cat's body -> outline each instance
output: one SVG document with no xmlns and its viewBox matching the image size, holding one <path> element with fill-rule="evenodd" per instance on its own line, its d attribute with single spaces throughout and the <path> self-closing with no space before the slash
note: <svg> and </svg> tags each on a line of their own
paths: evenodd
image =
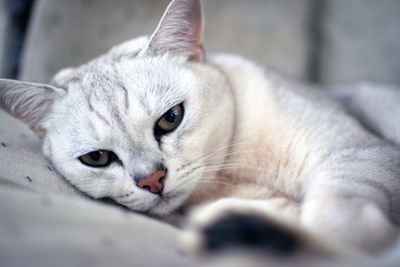
<svg viewBox="0 0 400 267">
<path fill-rule="evenodd" d="M 201 44 L 202 32 L 201 3 L 196 0 L 176 0 L 171 3 L 156 31 L 150 38 L 142 37 L 118 46 L 105 55 L 78 68 L 65 70 L 56 75 L 51 86 L 23 83 L 7 80 L 0 80 L 0 99 L 7 110 L 24 120 L 39 132 L 44 133 L 44 153 L 62 175 L 77 188 L 95 198 L 109 197 L 130 209 L 165 217 L 181 206 L 191 207 L 200 204 L 211 203 L 200 210 L 204 218 L 194 215 L 193 224 L 199 224 L 197 231 L 216 222 L 223 212 L 251 214 L 261 212 L 275 224 L 280 221 L 284 228 L 299 227 L 299 231 L 325 235 L 358 249 L 372 251 L 383 248 L 397 238 L 397 225 L 400 221 L 400 150 L 398 146 L 400 118 L 396 118 L 396 101 L 390 94 L 399 97 L 400 93 L 392 92 L 383 96 L 394 108 L 377 113 L 357 102 L 364 94 L 353 96 L 339 90 L 332 91 L 337 100 L 322 90 L 290 81 L 272 72 L 266 71 L 241 57 L 230 55 L 211 55 L 205 59 Z M 382 120 L 382 115 L 390 115 L 391 124 L 386 127 Z M 167 125 L 168 130 L 158 128 Z"/>
<path fill-rule="evenodd" d="M 363 205 L 370 202 L 386 213 L 395 224 L 399 224 L 400 214 L 400 182 L 400 149 L 391 142 L 399 139 L 400 119 L 396 114 L 400 93 L 393 88 L 365 85 L 357 85 L 346 90 L 354 89 L 354 95 L 335 88 L 330 91 L 325 91 L 288 80 L 272 72 L 266 72 L 257 66 L 241 58 L 233 56 L 219 55 L 215 60 L 228 76 L 236 99 L 235 120 L 235 127 L 228 156 L 224 163 L 228 167 L 219 171 L 216 183 L 205 183 L 203 190 L 198 190 L 197 198 L 214 200 L 226 197 L 267 200 L 266 206 L 273 211 L 299 221 L 313 229 L 318 227 L 319 231 L 330 224 L 338 224 L 328 231 L 336 232 L 336 237 L 340 235 L 340 227 L 346 228 L 346 234 L 355 233 L 366 220 L 371 222 L 368 238 L 355 241 L 361 246 L 372 248 L 384 245 L 373 239 L 373 232 L 382 237 L 382 243 L 397 235 L 390 222 L 372 211 L 369 218 L 362 216 Z M 344 198 L 346 203 L 343 207 L 333 207 L 330 222 L 321 221 L 335 197 Z M 366 202 L 356 204 L 353 211 L 358 217 L 353 217 L 341 226 L 344 214 L 351 209 L 351 198 L 359 198 Z M 378 107 L 386 106 L 385 113 L 377 115 L 379 111 L 372 106 L 361 109 L 356 105 L 360 98 L 366 103 L 379 100 Z M 383 127 L 382 118 L 393 121 Z M 379 118 L 376 122 L 373 117 L 366 118 L 370 113 Z M 366 126 L 381 136 L 380 137 L 367 130 Z M 356 102 L 349 106 L 344 99 Z M 388 223 L 388 232 L 385 232 L 384 223 Z M 376 127 L 377 123 L 381 124 L 382 128 Z M 357 108 L 358 112 L 349 108 Z"/>
<path fill-rule="evenodd" d="M 203 198 L 220 198 L 226 189 L 226 196 L 235 195 L 251 198 L 263 198 L 270 194 L 270 189 L 279 196 L 285 196 L 298 204 L 302 202 L 304 196 L 305 184 L 312 181 L 310 173 L 335 152 L 345 149 L 382 145 L 382 150 L 386 146 L 394 146 L 389 141 L 397 142 L 400 136 L 400 119 L 396 115 L 398 99 L 400 93 L 394 88 L 382 88 L 378 85 L 360 84 L 342 91 L 343 87 L 330 89 L 320 88 L 292 81 L 240 57 L 232 55 L 215 55 L 210 61 L 217 65 L 229 78 L 235 100 L 235 127 L 228 156 L 225 162 L 230 167 L 218 173 L 218 181 L 226 183 L 217 186 L 215 197 L 210 196 L 214 185 L 205 184 L 206 189 Z M 377 101 L 376 94 L 389 89 L 376 105 L 388 107 L 383 114 L 373 107 L 363 107 L 362 111 L 357 112 L 351 109 L 358 108 L 355 102 L 350 105 L 343 98 L 353 101 Z M 386 124 L 382 123 L 382 128 L 375 127 L 376 123 L 382 122 L 381 117 L 394 122 Z M 379 119 L 370 118 L 361 120 L 365 114 L 375 114 Z M 359 96 L 359 91 L 368 91 L 366 95 Z M 234 190 L 232 183 L 240 184 Z M 247 190 L 243 189 L 249 186 L 254 188 Z M 395 194 L 399 188 L 393 189 Z M 398 209 L 395 214 L 400 215 Z"/>
</svg>

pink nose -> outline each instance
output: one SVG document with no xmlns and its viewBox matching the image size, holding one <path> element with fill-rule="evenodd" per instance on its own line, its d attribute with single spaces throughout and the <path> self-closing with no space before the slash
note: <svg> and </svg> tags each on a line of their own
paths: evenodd
<svg viewBox="0 0 400 267">
<path fill-rule="evenodd" d="M 140 179 L 138 183 L 138 186 L 143 189 L 150 191 L 151 193 L 160 194 L 162 191 L 164 187 L 164 182 L 166 174 L 166 170 L 159 170 L 147 177 Z"/>
</svg>

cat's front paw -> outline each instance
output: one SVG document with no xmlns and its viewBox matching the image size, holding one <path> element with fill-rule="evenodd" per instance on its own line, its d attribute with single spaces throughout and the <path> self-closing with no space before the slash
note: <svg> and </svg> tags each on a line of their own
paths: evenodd
<svg viewBox="0 0 400 267">
<path fill-rule="evenodd" d="M 190 217 L 188 225 L 183 237 L 183 246 L 192 253 L 212 253 L 234 248 L 257 250 L 276 255 L 291 255 L 297 252 L 302 243 L 302 239 L 301 235 L 284 223 L 271 217 L 265 210 L 261 202 L 233 199 L 221 200 L 199 209 Z"/>
<path fill-rule="evenodd" d="M 281 255 L 291 254 L 296 251 L 298 244 L 298 240 L 293 234 L 277 225 L 257 216 L 258 215 L 234 213 L 227 214 L 202 230 L 202 234 L 205 241 L 204 248 L 208 251 L 217 251 L 228 248 L 233 247 L 253 248 L 267 251 Z"/>
</svg>

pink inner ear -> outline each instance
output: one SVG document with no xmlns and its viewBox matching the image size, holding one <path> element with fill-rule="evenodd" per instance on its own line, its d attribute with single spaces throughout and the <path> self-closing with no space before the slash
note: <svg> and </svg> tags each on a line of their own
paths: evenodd
<svg viewBox="0 0 400 267">
<path fill-rule="evenodd" d="M 194 50 L 189 58 L 189 61 L 195 61 L 200 62 L 204 61 L 205 54 L 204 50 L 203 45 L 199 45 L 197 49 Z"/>
<path fill-rule="evenodd" d="M 200 0 L 174 0 L 169 5 L 151 38 L 147 49 L 150 54 L 154 54 L 161 55 L 167 53 L 184 56 L 187 56 L 189 60 L 200 61 L 204 60 L 204 53 L 202 45 L 203 35 L 203 18 L 202 5 Z"/>
</svg>

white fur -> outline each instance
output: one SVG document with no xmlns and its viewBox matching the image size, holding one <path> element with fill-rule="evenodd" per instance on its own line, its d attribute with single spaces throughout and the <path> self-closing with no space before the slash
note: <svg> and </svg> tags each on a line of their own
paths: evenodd
<svg viewBox="0 0 400 267">
<path fill-rule="evenodd" d="M 286 206 L 286 221 L 300 225 L 316 235 L 327 235 L 361 250 L 374 251 L 385 247 L 397 237 L 397 224 L 400 220 L 400 149 L 385 138 L 396 141 L 390 134 L 379 116 L 369 116 L 370 123 L 379 122 L 378 132 L 380 137 L 367 130 L 355 117 L 321 91 L 308 86 L 292 82 L 245 59 L 232 55 L 211 55 L 204 62 L 201 47 L 201 6 L 199 1 L 174 0 L 151 38 L 141 37 L 114 48 L 107 54 L 79 67 L 62 71 L 51 81 L 57 92 L 62 87 L 67 93 L 63 96 L 53 98 L 53 102 L 39 121 L 47 131 L 43 141 L 43 152 L 59 172 L 71 183 L 92 197 L 108 197 L 133 210 L 166 216 L 181 205 L 191 206 L 228 197 L 254 200 L 254 209 L 263 203 L 267 206 L 278 198 L 279 205 Z M 151 174 L 157 162 L 163 162 L 168 169 L 163 199 L 134 185 L 133 177 L 138 174 Z M 175 131 L 163 137 L 159 146 L 153 135 L 153 127 L 158 118 L 171 107 L 184 102 L 185 115 L 181 124 Z M 81 155 L 99 149 L 112 150 L 123 164 L 114 163 L 106 168 L 93 168 L 83 165 L 77 158 Z M 23 115 L 41 108 L 27 103 L 31 93 L 24 90 L 17 92 L 15 102 L 26 109 Z M 8 101 L 11 87 L 4 79 L 1 84 L 7 84 L 0 90 L 4 105 L 13 112 L 13 104 Z M 400 124 L 398 117 L 392 117 L 393 123 Z M 265 209 L 269 216 L 275 216 L 271 210 Z M 193 21 L 189 21 L 193 12 L 197 13 Z M 177 22 L 185 27 L 172 27 Z"/>
</svg>

